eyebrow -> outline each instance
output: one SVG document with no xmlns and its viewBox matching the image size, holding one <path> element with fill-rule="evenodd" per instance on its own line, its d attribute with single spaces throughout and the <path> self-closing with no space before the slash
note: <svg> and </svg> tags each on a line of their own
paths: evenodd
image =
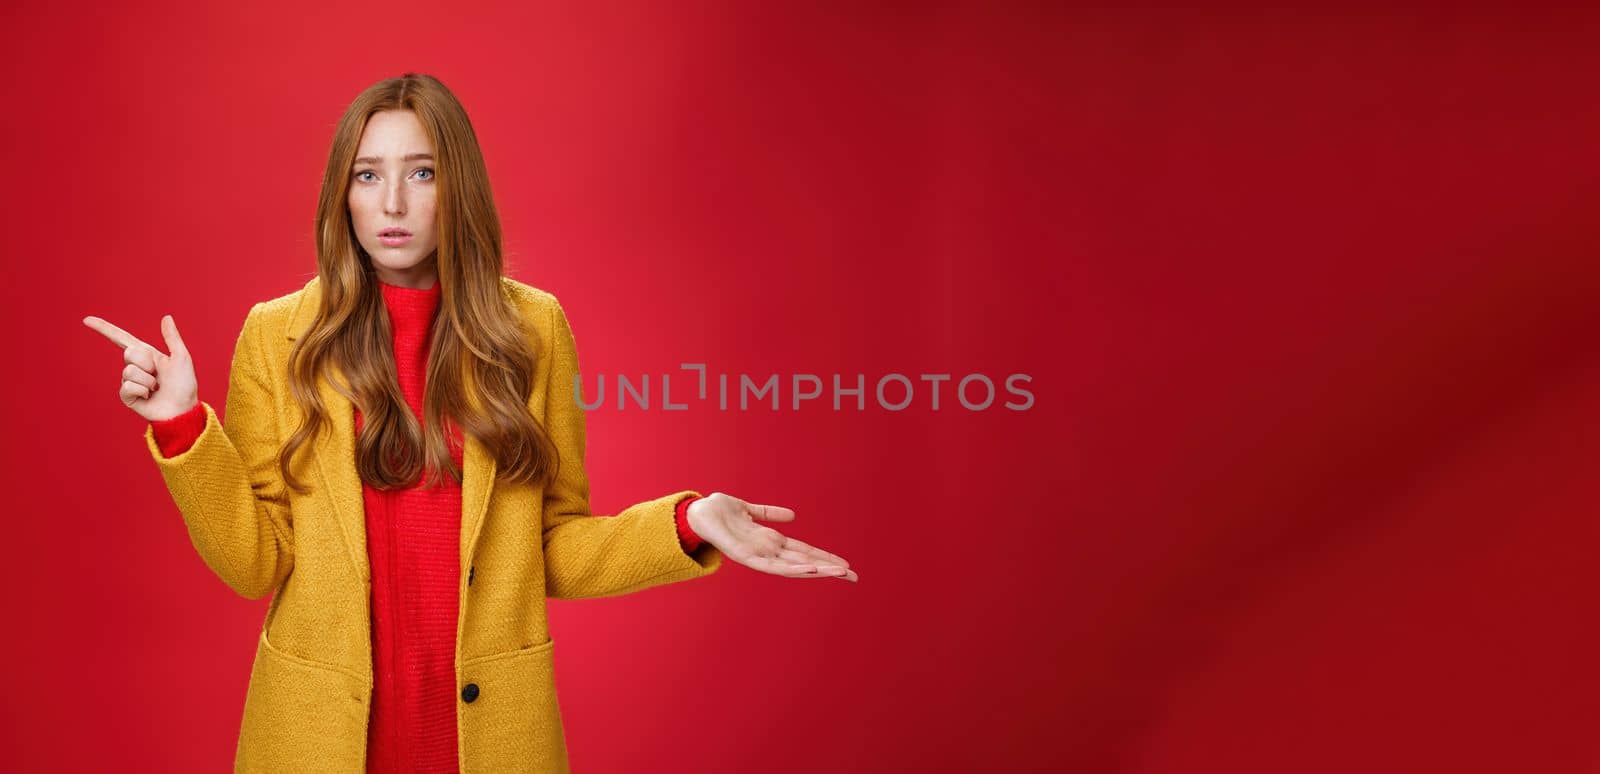
<svg viewBox="0 0 1600 774">
<path fill-rule="evenodd" d="M 404 156 L 403 161 L 427 160 L 431 161 L 434 160 L 432 155 L 428 153 L 414 153 Z M 383 161 L 383 157 L 379 156 L 357 157 L 353 163 L 358 164 L 365 163 L 377 165 Z"/>
</svg>

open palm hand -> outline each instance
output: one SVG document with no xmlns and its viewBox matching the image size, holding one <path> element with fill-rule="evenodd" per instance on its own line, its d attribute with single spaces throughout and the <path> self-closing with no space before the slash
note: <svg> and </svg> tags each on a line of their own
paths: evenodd
<svg viewBox="0 0 1600 774">
<path fill-rule="evenodd" d="M 859 577 L 842 557 L 787 536 L 773 528 L 757 522 L 793 522 L 796 512 L 786 507 L 748 503 L 730 495 L 717 492 L 690 503 L 687 516 L 690 526 L 696 534 L 722 552 L 725 557 L 756 570 L 785 577 L 806 578 L 835 578 L 858 583 Z"/>
</svg>

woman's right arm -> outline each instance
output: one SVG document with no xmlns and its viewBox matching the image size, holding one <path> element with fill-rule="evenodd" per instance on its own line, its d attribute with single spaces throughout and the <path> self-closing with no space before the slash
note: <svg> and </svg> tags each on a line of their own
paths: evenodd
<svg viewBox="0 0 1600 774">
<path fill-rule="evenodd" d="M 277 469 L 276 458 L 279 447 L 270 364 L 263 346 L 262 304 L 251 308 L 235 344 L 226 399 L 226 426 L 210 405 L 197 399 L 192 360 L 170 316 L 161 323 L 170 355 L 100 318 L 87 316 L 83 322 L 123 348 L 125 365 L 121 396 L 124 403 L 149 422 L 143 435 L 201 559 L 231 588 L 245 598 L 260 599 L 277 589 L 291 573 L 294 557 L 292 521 L 287 489 Z M 163 425 L 161 443 L 156 439 L 156 423 Z"/>
<path fill-rule="evenodd" d="M 205 413 L 203 428 L 188 448 L 172 457 L 164 456 L 151 426 L 145 432 L 146 443 L 184 520 L 192 542 L 204 561 L 228 586 L 247 599 L 263 598 L 280 586 L 291 571 L 294 559 L 292 522 L 287 489 L 277 468 L 278 438 L 270 367 L 262 341 L 261 304 L 255 305 L 248 314 L 235 345 L 225 405 L 226 426 L 207 402 L 199 402 Z"/>
</svg>

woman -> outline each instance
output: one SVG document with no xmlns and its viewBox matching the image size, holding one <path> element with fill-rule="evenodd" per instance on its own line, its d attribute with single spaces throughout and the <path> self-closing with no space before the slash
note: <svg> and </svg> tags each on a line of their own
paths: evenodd
<svg viewBox="0 0 1600 774">
<path fill-rule="evenodd" d="M 555 297 L 503 275 L 501 235 L 484 164 L 468 115 L 450 92 L 432 76 L 408 74 L 377 83 L 356 97 L 337 127 L 322 188 L 317 221 L 318 274 L 299 291 L 253 305 L 236 342 L 226 399 L 226 426 L 198 396 L 193 364 L 170 314 L 161 323 L 167 354 L 98 317 L 84 320 L 124 350 L 120 399 L 148 422 L 145 439 L 201 557 L 232 589 L 252 600 L 275 592 L 258 639 L 235 760 L 237 771 L 567 771 L 544 600 L 616 595 L 711 574 L 725 556 L 754 569 L 787 577 L 859 579 L 843 559 L 758 523 L 792 521 L 794 511 L 686 489 L 631 506 L 613 517 L 592 516 L 584 467 L 585 416 L 575 397 L 578 363 L 572 331 Z"/>
</svg>

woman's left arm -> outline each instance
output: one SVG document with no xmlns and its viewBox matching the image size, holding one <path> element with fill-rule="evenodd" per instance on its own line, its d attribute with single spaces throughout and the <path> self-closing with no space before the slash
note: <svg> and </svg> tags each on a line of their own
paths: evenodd
<svg viewBox="0 0 1600 774">
<path fill-rule="evenodd" d="M 610 517 L 591 513 L 588 481 L 585 469 L 586 414 L 572 392 L 579 369 L 573 333 L 559 304 L 551 295 L 542 339 L 550 349 L 551 363 L 546 387 L 545 426 L 560 455 L 557 476 L 544 491 L 542 521 L 546 596 L 560 600 L 620 595 L 660 585 L 709 575 L 718 569 L 723 555 L 712 545 L 701 545 L 689 552 L 677 519 L 680 502 L 701 496 L 700 491 L 684 490 L 633 505 Z"/>
</svg>

